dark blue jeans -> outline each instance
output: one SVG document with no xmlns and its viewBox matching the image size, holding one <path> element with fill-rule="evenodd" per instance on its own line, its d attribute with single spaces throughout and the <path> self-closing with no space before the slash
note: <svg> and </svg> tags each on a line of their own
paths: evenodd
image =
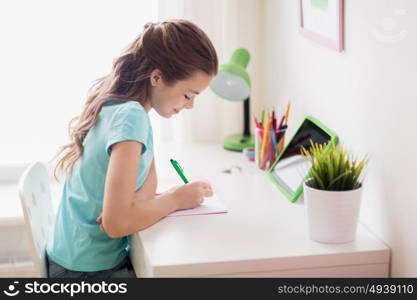
<svg viewBox="0 0 417 300">
<path fill-rule="evenodd" d="M 125 260 L 124 260 L 117 266 L 111 269 L 101 271 L 89 272 L 72 271 L 65 268 L 55 262 L 46 254 L 48 270 L 48 278 L 77 278 L 81 279 L 92 278 L 137 278 L 128 255 Z"/>
</svg>

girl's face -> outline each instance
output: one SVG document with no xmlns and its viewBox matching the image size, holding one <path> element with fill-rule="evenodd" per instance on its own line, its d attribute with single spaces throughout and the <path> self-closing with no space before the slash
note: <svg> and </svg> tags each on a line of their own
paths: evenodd
<svg viewBox="0 0 417 300">
<path fill-rule="evenodd" d="M 149 103 L 151 107 L 160 115 L 166 118 L 169 118 L 173 115 L 178 113 L 184 109 L 189 109 L 193 108 L 195 97 L 208 87 L 213 77 L 202 72 L 196 72 L 190 79 L 178 81 L 172 85 L 169 86 L 164 83 L 161 72 L 156 68 L 151 74 L 150 80 L 151 84 L 151 89 Z"/>
</svg>

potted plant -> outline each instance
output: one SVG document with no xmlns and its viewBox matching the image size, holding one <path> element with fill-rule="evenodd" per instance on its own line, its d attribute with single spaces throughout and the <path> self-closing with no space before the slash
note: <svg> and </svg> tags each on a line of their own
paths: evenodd
<svg viewBox="0 0 417 300">
<path fill-rule="evenodd" d="M 310 238 L 315 241 L 327 243 L 344 243 L 353 241 L 355 238 L 361 201 L 363 177 L 362 175 L 364 168 L 368 161 L 367 157 L 363 159 L 359 160 L 352 155 L 343 147 L 332 141 L 327 144 L 318 144 L 311 142 L 312 146 L 308 149 L 302 148 L 301 153 L 307 157 L 312 165 L 306 177 L 303 188 L 308 220 Z"/>
</svg>

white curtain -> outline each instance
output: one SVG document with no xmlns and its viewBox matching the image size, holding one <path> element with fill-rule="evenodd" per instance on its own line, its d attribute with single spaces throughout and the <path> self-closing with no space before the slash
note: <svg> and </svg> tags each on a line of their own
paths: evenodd
<svg viewBox="0 0 417 300">
<path fill-rule="evenodd" d="M 248 69 L 252 82 L 251 105 L 252 113 L 257 113 L 262 101 L 262 90 L 260 86 L 262 65 L 261 58 L 263 29 L 262 25 L 263 1 L 254 0 L 159 0 L 158 8 L 159 12 L 158 16 L 159 20 L 178 18 L 190 20 L 205 31 L 213 43 L 217 51 L 220 64 L 226 63 L 230 58 L 232 53 L 236 48 L 243 47 L 247 48 L 251 54 L 251 58 Z M 159 123 L 154 127 L 155 135 L 159 136 L 160 141 L 187 142 L 221 142 L 224 136 L 243 132 L 243 103 L 228 101 L 220 98 L 208 89 L 196 98 L 194 108 L 190 110 L 185 110 L 180 114 L 167 119 L 160 118 Z"/>
</svg>

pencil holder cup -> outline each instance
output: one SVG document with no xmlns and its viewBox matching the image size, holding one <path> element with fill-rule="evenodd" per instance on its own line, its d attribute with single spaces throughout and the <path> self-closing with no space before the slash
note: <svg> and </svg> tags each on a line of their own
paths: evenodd
<svg viewBox="0 0 417 300">
<path fill-rule="evenodd" d="M 264 128 L 256 128 L 255 143 L 255 162 L 260 169 L 265 171 L 269 169 L 272 165 L 279 154 L 279 149 L 282 149 L 283 147 L 285 133 L 285 129 L 280 131 L 281 134 L 279 139 L 277 142 L 275 135 L 272 137 L 273 131 L 264 135 Z M 264 142 L 263 139 L 267 139 Z"/>
</svg>

